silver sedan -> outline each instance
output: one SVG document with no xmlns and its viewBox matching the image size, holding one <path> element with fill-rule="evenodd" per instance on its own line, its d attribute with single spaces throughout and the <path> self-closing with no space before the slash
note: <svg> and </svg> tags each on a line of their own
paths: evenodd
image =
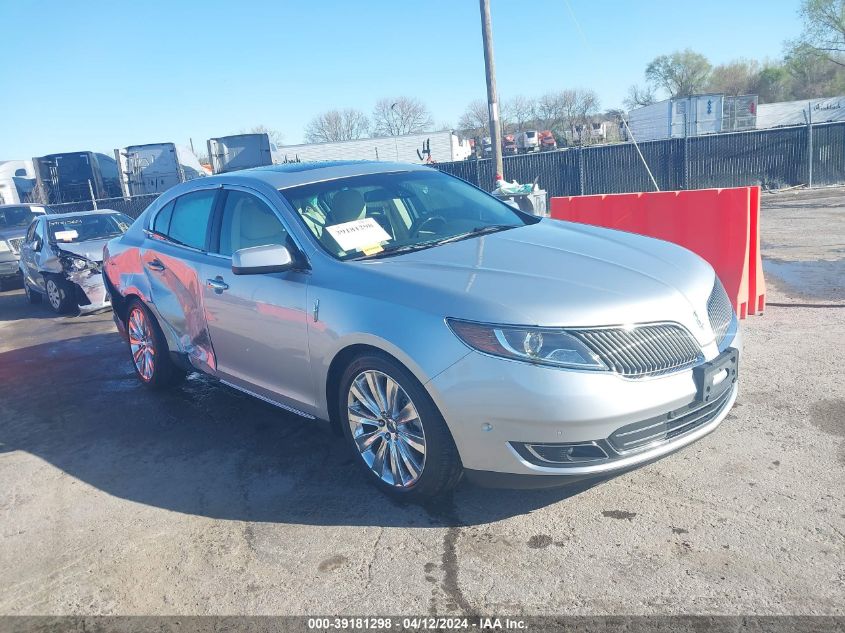
<svg viewBox="0 0 845 633">
<path fill-rule="evenodd" d="M 116 323 L 126 338 L 138 379 L 152 389 L 172 385 L 194 370 L 305 418 L 329 420 L 345 437 L 365 475 L 385 491 L 408 498 L 432 497 L 448 490 L 464 475 L 483 483 L 502 486 L 547 486 L 624 471 L 690 444 L 719 426 L 736 399 L 740 340 L 736 316 L 711 265 L 679 246 L 645 237 L 525 215 L 467 183 L 427 167 L 385 163 L 345 162 L 288 165 L 235 172 L 181 184 L 158 198 L 123 236 L 107 243 L 104 264 L 105 281 L 114 303 Z"/>
</svg>

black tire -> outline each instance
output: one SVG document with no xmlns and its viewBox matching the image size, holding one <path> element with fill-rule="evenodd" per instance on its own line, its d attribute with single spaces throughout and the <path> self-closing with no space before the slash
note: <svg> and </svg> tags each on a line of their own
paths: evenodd
<svg viewBox="0 0 845 633">
<path fill-rule="evenodd" d="M 57 314 L 67 314 L 73 308 L 77 306 L 75 298 L 74 288 L 66 281 L 55 275 L 49 275 L 45 277 L 45 286 L 47 294 L 48 304 L 53 311 Z"/>
<path fill-rule="evenodd" d="M 373 351 L 356 357 L 345 370 L 339 383 L 336 398 L 336 415 L 348 444 L 353 453 L 353 459 L 363 470 L 367 479 L 389 495 L 409 501 L 421 501 L 447 494 L 457 485 L 463 473 L 463 469 L 459 454 L 451 434 L 441 414 L 422 384 L 403 366 L 390 356 Z M 347 409 L 350 389 L 354 380 L 365 371 L 374 371 L 385 375 L 397 383 L 411 401 L 417 412 L 419 423 L 424 433 L 425 455 L 421 473 L 411 485 L 393 485 L 380 478 L 365 460 L 354 438 Z"/>
<path fill-rule="evenodd" d="M 41 293 L 35 290 L 32 290 L 29 285 L 24 280 L 24 288 L 27 301 L 30 304 L 38 304 L 42 303 L 43 297 Z"/>
<path fill-rule="evenodd" d="M 164 334 L 152 313 L 141 300 L 135 298 L 130 301 L 127 307 L 126 316 L 127 341 L 131 360 L 136 375 L 141 383 L 148 388 L 156 390 L 169 388 L 181 382 L 185 377 L 185 372 L 172 361 Z M 148 358 L 146 366 L 143 361 L 136 362 L 133 350 L 134 341 L 138 341 L 142 350 L 152 349 L 153 355 Z M 138 323 L 136 312 L 140 319 L 140 323 L 146 325 L 148 335 L 139 340 L 135 338 L 135 328 Z"/>
</svg>

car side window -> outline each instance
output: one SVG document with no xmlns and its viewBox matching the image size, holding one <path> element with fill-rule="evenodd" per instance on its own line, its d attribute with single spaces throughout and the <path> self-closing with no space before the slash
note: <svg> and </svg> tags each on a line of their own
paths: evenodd
<svg viewBox="0 0 845 633">
<path fill-rule="evenodd" d="M 27 244 L 31 244 L 34 238 L 35 234 L 35 230 L 39 220 L 34 220 L 30 225 L 28 229 L 26 234 L 25 241 Z"/>
<path fill-rule="evenodd" d="M 167 235 L 169 230 L 170 223 L 175 202 L 173 200 L 159 211 L 154 220 L 153 231 L 162 235 Z"/>
<path fill-rule="evenodd" d="M 218 253 L 230 257 L 235 251 L 245 248 L 269 245 L 287 245 L 288 234 L 283 225 L 270 207 L 255 196 L 239 191 L 229 191 L 222 212 Z"/>
<path fill-rule="evenodd" d="M 186 194 L 176 199 L 169 225 L 167 236 L 177 243 L 201 250 L 205 248 L 207 231 L 217 190 L 204 190 Z"/>
</svg>

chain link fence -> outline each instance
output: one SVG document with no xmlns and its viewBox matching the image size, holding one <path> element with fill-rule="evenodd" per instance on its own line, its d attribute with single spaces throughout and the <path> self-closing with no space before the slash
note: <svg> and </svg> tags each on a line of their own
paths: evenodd
<svg viewBox="0 0 845 633">
<path fill-rule="evenodd" d="M 121 197 L 65 203 L 53 204 L 48 205 L 49 212 L 54 214 L 87 211 L 95 209 L 109 209 L 123 213 L 133 218 L 137 218 L 160 194 L 157 193 L 131 197 Z"/>
<path fill-rule="evenodd" d="M 660 189 L 673 190 L 759 185 L 766 191 L 800 185 L 831 185 L 845 183 L 845 122 L 823 124 L 716 134 L 642 142 L 638 146 Z M 562 196 L 653 191 L 654 185 L 634 143 L 574 147 L 554 151 L 503 157 L 505 179 L 526 183 L 535 181 L 552 196 Z M 486 190 L 494 187 L 494 168 L 492 158 L 435 164 L 435 168 L 457 176 Z"/>
</svg>

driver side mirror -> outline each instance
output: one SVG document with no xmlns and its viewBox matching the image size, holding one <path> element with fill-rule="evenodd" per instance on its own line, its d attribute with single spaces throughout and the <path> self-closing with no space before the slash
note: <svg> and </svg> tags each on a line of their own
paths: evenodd
<svg viewBox="0 0 845 633">
<path fill-rule="evenodd" d="M 281 245 L 267 245 L 240 249 L 232 254 L 232 272 L 236 275 L 245 275 L 284 272 L 293 268 L 295 262 L 292 254 L 288 247 Z"/>
</svg>

